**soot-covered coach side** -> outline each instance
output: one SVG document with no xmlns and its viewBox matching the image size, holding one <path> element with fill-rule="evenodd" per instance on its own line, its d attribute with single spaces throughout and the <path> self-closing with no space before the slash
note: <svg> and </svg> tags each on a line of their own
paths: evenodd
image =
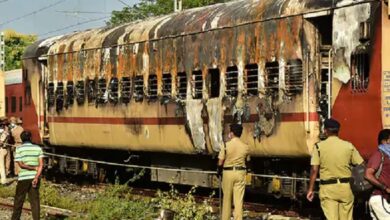
<svg viewBox="0 0 390 220">
<path fill-rule="evenodd" d="M 212 158 L 220 149 L 229 123 L 236 121 L 244 124 L 243 140 L 249 144 L 253 156 L 263 159 L 254 159 L 254 171 L 259 173 L 303 176 L 313 144 L 318 140 L 322 119 L 331 115 L 340 88 L 348 83 L 353 52 L 361 43 L 359 37 L 361 23 L 374 26 L 379 1 L 326 1 L 308 0 L 304 1 L 286 0 L 245 1 L 241 0 L 194 9 L 124 25 L 90 30 L 52 38 L 38 42 L 27 50 L 24 63 L 29 74 L 39 115 L 41 132 L 55 151 L 113 160 L 114 150 L 126 150 L 148 159 L 139 161 L 155 166 L 199 169 L 211 169 L 214 163 Z M 152 170 L 152 180 L 211 186 L 216 184 L 208 174 L 192 174 L 158 170 Z M 296 183 L 286 181 L 281 185 L 285 188 L 273 190 L 288 195 L 296 194 Z M 352 23 L 349 28 L 343 22 Z M 285 161 L 294 161 L 293 166 Z M 252 183 L 260 183 L 254 178 Z M 27 56 L 30 52 L 36 56 Z"/>
</svg>

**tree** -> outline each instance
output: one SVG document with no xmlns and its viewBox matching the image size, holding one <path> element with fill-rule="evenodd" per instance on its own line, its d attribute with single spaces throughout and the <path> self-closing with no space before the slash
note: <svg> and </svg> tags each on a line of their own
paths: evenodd
<svg viewBox="0 0 390 220">
<path fill-rule="evenodd" d="M 155 16 L 163 15 L 171 13 L 174 11 L 174 0 L 141 0 L 141 2 L 131 7 L 125 7 L 120 11 L 113 11 L 109 22 L 107 23 L 110 25 L 118 25 L 124 23 Z M 183 9 L 187 9 L 191 8 L 204 6 L 228 1 L 230 0 L 182 0 L 183 4 Z"/>
<path fill-rule="evenodd" d="M 26 35 L 18 33 L 12 30 L 7 30 L 4 32 L 5 48 L 5 70 L 10 70 L 17 69 L 21 68 L 21 59 L 24 52 L 27 46 L 28 46 L 37 40 L 37 36 L 35 35 Z"/>
</svg>

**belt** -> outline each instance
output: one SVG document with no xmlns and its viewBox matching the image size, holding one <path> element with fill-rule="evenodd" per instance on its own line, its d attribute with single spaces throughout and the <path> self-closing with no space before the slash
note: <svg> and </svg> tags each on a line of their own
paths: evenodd
<svg viewBox="0 0 390 220">
<path fill-rule="evenodd" d="M 350 182 L 350 178 L 348 177 L 344 178 L 339 178 L 324 180 L 320 180 L 320 184 L 323 185 L 331 184 L 342 183 L 348 183 Z"/>
<path fill-rule="evenodd" d="M 240 166 L 233 166 L 231 167 L 223 167 L 223 170 L 234 170 L 232 171 L 237 170 L 246 170 L 246 167 Z"/>
</svg>

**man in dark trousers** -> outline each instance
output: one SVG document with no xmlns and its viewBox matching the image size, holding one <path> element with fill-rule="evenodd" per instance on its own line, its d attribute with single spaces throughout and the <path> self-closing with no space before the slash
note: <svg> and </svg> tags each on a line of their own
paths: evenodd
<svg viewBox="0 0 390 220">
<path fill-rule="evenodd" d="M 38 220 L 40 217 L 39 185 L 39 178 L 42 172 L 43 166 L 43 153 L 42 149 L 38 146 L 31 143 L 31 132 L 27 131 L 23 131 L 21 134 L 22 145 L 16 148 L 15 160 L 21 168 L 18 176 L 18 180 L 16 188 L 16 192 L 14 202 L 14 208 L 12 218 L 12 220 L 19 220 L 21 215 L 23 204 L 25 200 L 26 194 L 28 193 L 30 203 L 32 212 L 32 216 L 34 220 Z"/>
<path fill-rule="evenodd" d="M 373 191 L 369 200 L 369 204 L 372 218 L 375 220 L 386 220 L 390 219 L 390 205 L 389 201 L 390 197 L 390 136 L 390 129 L 384 129 L 379 132 L 378 139 L 378 150 L 372 154 L 370 158 L 366 167 L 365 176 L 368 181 L 375 187 L 374 191 Z M 380 170 L 377 176 L 376 173 Z"/>
<path fill-rule="evenodd" d="M 352 220 L 353 214 L 353 209 L 354 197 L 349 183 L 351 175 L 351 165 L 357 165 L 363 163 L 363 160 L 356 148 L 349 142 L 343 140 L 338 137 L 340 126 L 339 122 L 333 119 L 325 119 L 324 124 L 325 132 L 327 139 L 316 144 L 316 145 L 313 149 L 311 161 L 311 172 L 309 189 L 307 195 L 307 200 L 312 201 L 314 197 L 314 186 L 318 171 L 320 174 L 320 185 L 319 196 L 322 208 L 325 215 L 328 220 Z"/>
<path fill-rule="evenodd" d="M 222 185 L 223 195 L 222 220 L 231 220 L 231 204 L 233 198 L 234 204 L 234 220 L 242 220 L 243 216 L 243 201 L 245 189 L 246 165 L 246 160 L 249 154 L 249 149 L 248 145 L 243 143 L 240 139 L 243 129 L 242 125 L 238 124 L 230 124 L 230 130 L 229 135 L 230 141 L 226 142 L 226 147 L 222 146 L 218 158 L 219 159 L 218 164 L 219 170 L 223 169 Z"/>
</svg>

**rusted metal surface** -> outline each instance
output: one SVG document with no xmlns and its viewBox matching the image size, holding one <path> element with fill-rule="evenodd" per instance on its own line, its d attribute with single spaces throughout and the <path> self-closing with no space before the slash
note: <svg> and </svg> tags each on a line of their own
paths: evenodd
<svg viewBox="0 0 390 220">
<path fill-rule="evenodd" d="M 318 105 L 316 90 L 316 81 L 319 76 L 318 64 L 319 32 L 303 15 L 319 16 L 323 13 L 334 17 L 333 31 L 335 55 L 335 78 L 348 82 L 349 56 L 357 44 L 359 26 L 354 25 L 371 18 L 371 1 L 285 0 L 241 0 L 199 8 L 113 27 L 94 29 L 49 39 L 34 45 L 27 50 L 25 57 L 30 59 L 34 51 L 38 57 L 42 55 L 40 51 L 48 51 L 48 71 L 43 73 L 49 82 L 57 83 L 66 81 L 99 80 L 110 82 L 111 78 L 133 77 L 138 76 L 138 88 L 129 105 L 109 105 L 105 92 L 96 92 L 97 100 L 102 100 L 96 106 L 86 103 L 64 110 L 51 108 L 47 110 L 51 144 L 85 146 L 151 151 L 162 151 L 180 153 L 213 153 L 218 151 L 223 143 L 223 134 L 229 122 L 238 121 L 245 123 L 243 139 L 253 148 L 253 154 L 260 156 L 307 156 L 318 136 L 319 128 L 317 111 Z M 177 73 L 185 73 L 187 77 L 187 97 L 177 97 Z M 228 94 L 226 73 L 229 68 L 237 71 L 235 95 Z M 172 75 L 172 89 L 170 99 L 163 99 L 163 73 Z M 219 83 L 217 87 L 213 87 L 210 71 L 218 69 Z M 155 75 L 157 80 L 157 96 L 151 93 L 149 82 Z M 202 84 L 194 85 L 195 76 L 202 78 Z M 173 133 L 177 134 L 176 142 L 166 137 Z M 351 30 L 345 27 L 352 19 L 354 24 Z M 250 83 L 257 83 L 257 90 L 250 87 Z M 157 99 L 164 101 L 167 105 L 159 105 Z M 193 71 L 200 71 L 200 76 L 193 75 Z M 213 90 L 217 90 L 218 97 L 213 97 Z M 177 106 L 183 113 L 178 117 Z M 195 89 L 201 93 L 193 97 Z M 102 136 L 96 140 L 91 136 Z M 101 128 L 104 123 L 110 124 Z"/>
</svg>

